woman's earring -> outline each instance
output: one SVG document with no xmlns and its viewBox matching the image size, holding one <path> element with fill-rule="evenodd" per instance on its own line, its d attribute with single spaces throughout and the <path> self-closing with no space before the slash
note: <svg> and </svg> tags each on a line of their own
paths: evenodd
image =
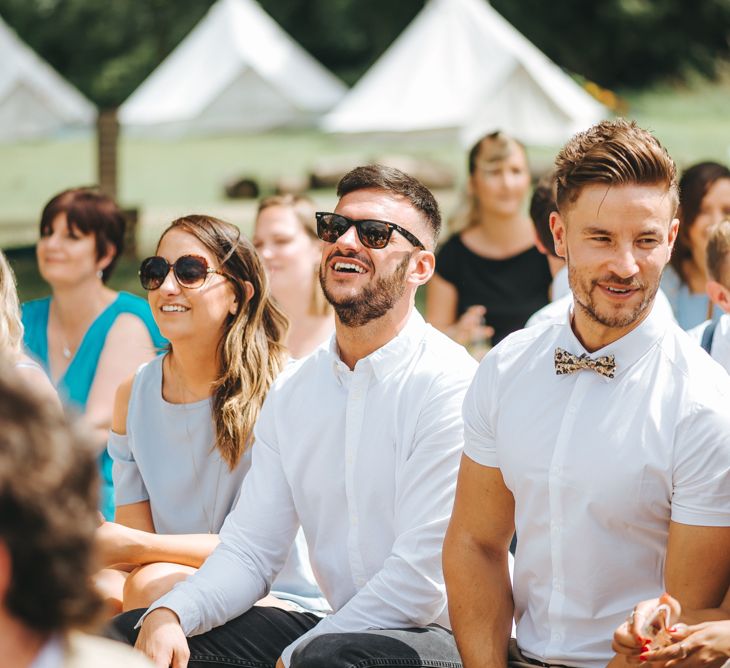
<svg viewBox="0 0 730 668">
<path fill-rule="evenodd" d="M 96 273 L 96 274 L 99 279 L 103 279 L 103 270 L 99 269 Z"/>
</svg>

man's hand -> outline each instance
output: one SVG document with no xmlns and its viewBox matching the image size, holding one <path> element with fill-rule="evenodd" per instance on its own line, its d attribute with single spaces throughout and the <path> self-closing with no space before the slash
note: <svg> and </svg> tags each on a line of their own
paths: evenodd
<svg viewBox="0 0 730 668">
<path fill-rule="evenodd" d="M 620 625 L 614 633 L 612 645 L 612 649 L 618 654 L 623 655 L 627 663 L 633 663 L 637 664 L 641 661 L 639 657 L 646 649 L 651 639 L 644 637 L 644 626 L 658 606 L 663 603 L 670 607 L 670 626 L 677 621 L 681 613 L 681 607 L 677 600 L 667 594 L 663 594 L 660 598 L 656 598 L 643 601 L 636 605 L 625 622 Z"/>
<path fill-rule="evenodd" d="M 724 665 L 730 658 L 730 620 L 726 621 L 707 622 L 693 626 L 677 625 L 676 631 L 670 632 L 673 643 L 667 647 L 641 654 L 641 659 L 648 662 L 664 664 L 668 668 L 694 668 L 698 667 L 709 668 L 718 668 Z"/>
<path fill-rule="evenodd" d="M 154 663 L 157 668 L 187 668 L 190 653 L 187 640 L 180 626 L 178 617 L 173 611 L 167 608 L 157 608 L 146 617 L 141 627 L 139 635 L 134 647 L 146 654 Z"/>
</svg>

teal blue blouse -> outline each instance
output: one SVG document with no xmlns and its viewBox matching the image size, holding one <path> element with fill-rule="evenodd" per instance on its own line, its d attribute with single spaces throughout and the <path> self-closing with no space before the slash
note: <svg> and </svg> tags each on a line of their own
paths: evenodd
<svg viewBox="0 0 730 668">
<path fill-rule="evenodd" d="M 80 412 L 85 411 L 89 393 L 94 380 L 99 359 L 109 332 L 118 316 L 124 313 L 130 313 L 140 318 L 144 323 L 156 348 L 162 349 L 167 343 L 160 333 L 146 300 L 126 292 L 120 292 L 115 300 L 100 313 L 86 332 L 66 371 L 55 385 L 64 404 Z M 49 372 L 47 330 L 51 297 L 25 303 L 22 307 L 22 319 L 25 330 L 24 343 L 29 353 Z M 102 484 L 101 497 L 101 511 L 108 520 L 113 519 L 114 509 L 111 468 L 112 462 L 105 448 L 98 459 Z"/>
</svg>

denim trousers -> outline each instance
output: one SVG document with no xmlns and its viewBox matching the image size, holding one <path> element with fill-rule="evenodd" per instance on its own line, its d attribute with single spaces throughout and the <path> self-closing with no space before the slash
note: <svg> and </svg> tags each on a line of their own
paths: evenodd
<svg viewBox="0 0 730 668">
<path fill-rule="evenodd" d="M 463 668 L 451 632 L 435 625 L 429 627 L 328 634 L 318 636 L 298 647 L 292 655 L 291 668 L 371 668 L 409 667 L 422 668 Z M 206 633 L 189 638 L 190 657 L 189 668 L 210 668 L 214 666 L 253 668 L 273 668 L 284 649 L 291 643 L 316 625 L 321 618 L 309 613 L 289 611 L 274 607 L 255 606 L 246 613 Z M 145 610 L 135 610 L 117 616 L 112 622 L 109 634 L 131 644 L 135 642 L 138 632 L 133 628 Z"/>
</svg>

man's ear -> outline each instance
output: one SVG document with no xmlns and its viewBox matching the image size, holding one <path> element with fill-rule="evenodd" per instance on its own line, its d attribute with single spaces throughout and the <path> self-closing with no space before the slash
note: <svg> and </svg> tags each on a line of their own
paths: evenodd
<svg viewBox="0 0 730 668">
<path fill-rule="evenodd" d="M 436 263 L 434 253 L 429 250 L 419 250 L 414 255 L 410 267 L 408 282 L 417 285 L 423 285 L 430 279 L 434 272 Z"/>
<path fill-rule="evenodd" d="M 679 220 L 675 217 L 671 222 L 669 227 L 668 234 L 668 240 L 669 252 L 667 262 L 671 256 L 677 237 L 679 229 Z"/>
<path fill-rule="evenodd" d="M 553 211 L 550 215 L 549 222 L 554 241 L 556 255 L 564 259 L 567 259 L 566 231 L 565 221 L 559 212 Z"/>
<path fill-rule="evenodd" d="M 706 291 L 712 303 L 719 307 L 724 313 L 730 313 L 730 290 L 717 281 L 712 280 L 708 280 L 706 284 Z"/>
</svg>

